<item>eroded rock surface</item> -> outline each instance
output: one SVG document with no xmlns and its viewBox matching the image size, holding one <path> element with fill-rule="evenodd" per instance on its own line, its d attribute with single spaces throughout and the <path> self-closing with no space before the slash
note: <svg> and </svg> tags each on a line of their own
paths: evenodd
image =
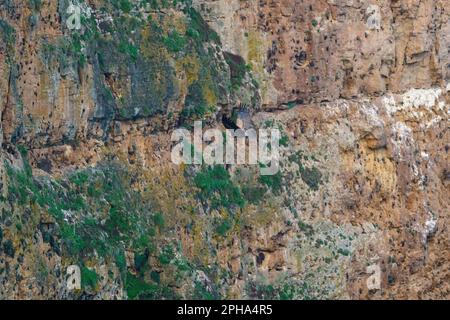
<svg viewBox="0 0 450 320">
<path fill-rule="evenodd" d="M 374 1 L 352 0 L 347 1 L 303 0 L 263 1 L 213 0 L 209 1 L 195 0 L 195 4 L 211 25 L 221 36 L 225 50 L 241 55 L 253 66 L 253 70 L 263 84 L 262 88 L 263 100 L 267 108 L 291 102 L 301 103 L 331 101 L 341 98 L 352 98 L 370 95 L 381 95 L 387 92 L 401 93 L 413 88 L 427 88 L 438 85 L 449 78 L 448 67 L 450 62 L 448 54 L 449 38 L 448 31 L 450 27 L 448 1 Z"/>
<path fill-rule="evenodd" d="M 69 1 L 36 1 L 2 0 L 0 10 L 0 298 L 16 299 L 259 298 L 282 299 L 449 299 L 449 256 L 450 170 L 449 166 L 450 66 L 450 7 L 447 0 L 327 0 L 289 0 L 273 1 L 201 0 L 168 2 L 154 1 L 144 6 L 142 1 L 72 1 L 81 7 L 81 30 L 67 29 Z M 253 166 L 174 166 L 170 160 L 172 129 L 191 126 L 199 118 L 210 128 L 240 127 L 278 128 L 282 131 L 281 170 L 276 176 L 262 178 Z M 80 267 L 81 288 L 74 290 L 67 285 L 69 265 Z"/>
</svg>

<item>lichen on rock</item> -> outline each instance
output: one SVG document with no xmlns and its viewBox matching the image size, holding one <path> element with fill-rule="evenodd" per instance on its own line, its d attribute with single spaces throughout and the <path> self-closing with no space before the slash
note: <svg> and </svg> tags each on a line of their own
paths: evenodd
<svg viewBox="0 0 450 320">
<path fill-rule="evenodd" d="M 125 0 L 29 1 L 9 0 L 0 2 L 0 299 L 448 299 L 449 142 L 448 122 L 450 113 L 449 8 L 445 0 L 400 1 L 329 1 L 303 0 L 267 1 L 208 0 L 146 1 Z M 279 129 L 280 133 L 280 171 L 272 176 L 260 176 L 260 165 L 175 165 L 171 163 L 171 132 L 176 128 L 191 128 L 197 119 L 207 128 Z M 80 28 L 69 28 L 70 4 L 80 7 Z M 70 275 L 80 279 L 67 286 Z"/>
</svg>

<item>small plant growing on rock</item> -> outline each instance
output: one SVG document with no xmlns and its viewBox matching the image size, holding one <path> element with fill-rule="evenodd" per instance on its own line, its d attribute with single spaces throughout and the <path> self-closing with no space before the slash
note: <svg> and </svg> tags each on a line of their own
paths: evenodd
<svg viewBox="0 0 450 320">
<path fill-rule="evenodd" d="M 94 270 L 90 270 L 90 269 L 86 267 L 82 267 L 81 272 L 81 284 L 83 288 L 87 288 L 94 289 L 96 288 L 99 280 L 99 276 L 98 275 Z"/>
<path fill-rule="evenodd" d="M 316 168 L 315 167 L 311 168 L 306 168 L 302 166 L 300 166 L 300 172 L 302 180 L 313 190 L 316 191 L 318 190 L 320 185 L 322 182 L 322 173 Z"/>
<path fill-rule="evenodd" d="M 14 258 L 15 254 L 15 250 L 12 241 L 8 239 L 8 241 L 7 239 L 3 245 L 3 250 L 6 255 L 12 258 Z"/>
<path fill-rule="evenodd" d="M 245 202 L 240 189 L 231 180 L 230 174 L 228 172 L 223 166 L 218 165 L 211 167 L 205 167 L 202 171 L 198 173 L 194 179 L 195 185 L 201 190 L 200 195 L 203 200 L 207 201 L 209 200 L 213 208 L 216 209 L 221 207 L 230 209 L 234 206 L 243 207 Z"/>
</svg>

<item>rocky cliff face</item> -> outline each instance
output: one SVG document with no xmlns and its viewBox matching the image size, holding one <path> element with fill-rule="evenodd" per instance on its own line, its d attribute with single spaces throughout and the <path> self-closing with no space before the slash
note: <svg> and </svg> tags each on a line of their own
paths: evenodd
<svg viewBox="0 0 450 320">
<path fill-rule="evenodd" d="M 262 91 L 264 103 L 268 108 L 291 102 L 303 103 L 333 101 L 339 98 L 351 99 L 363 96 L 380 96 L 388 92 L 401 93 L 413 88 L 426 88 L 439 85 L 448 77 L 449 11 L 447 1 L 366 1 L 359 0 L 339 1 L 237 1 L 207 1 L 197 0 L 195 5 L 205 18 L 221 36 L 225 50 L 241 55 L 254 67 L 255 75 L 265 84 Z"/>
<path fill-rule="evenodd" d="M 0 297 L 18 299 L 169 299 L 173 298 L 372 299 L 448 299 L 450 180 L 449 156 L 450 76 L 450 7 L 447 0 L 319 0 L 246 1 L 230 0 L 157 1 L 105 0 L 71 1 L 80 11 L 80 29 L 70 29 L 66 23 L 72 15 L 69 0 L 0 0 L 0 178 Z M 172 129 L 191 126 L 199 118 L 209 127 L 222 128 L 234 125 L 239 114 L 246 114 L 255 128 L 275 127 L 281 130 L 281 171 L 275 176 L 261 177 L 253 166 L 175 166 L 170 161 Z M 73 290 L 67 283 L 71 264 L 81 268 L 81 288 Z"/>
</svg>

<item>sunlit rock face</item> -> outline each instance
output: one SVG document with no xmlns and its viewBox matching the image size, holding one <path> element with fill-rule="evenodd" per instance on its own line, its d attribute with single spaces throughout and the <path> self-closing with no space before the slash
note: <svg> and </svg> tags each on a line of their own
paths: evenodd
<svg viewBox="0 0 450 320">
<path fill-rule="evenodd" d="M 450 62 L 447 50 L 449 43 L 448 31 L 450 27 L 448 6 L 445 1 L 340 1 L 290 0 L 282 1 L 194 0 L 195 5 L 214 29 L 220 34 L 225 50 L 241 55 L 254 67 L 255 73 L 264 84 L 262 90 L 264 101 L 268 108 L 291 101 L 308 102 L 332 101 L 341 97 L 349 99 L 369 95 L 380 95 L 390 92 L 400 93 L 413 88 L 425 88 L 442 84 L 442 80 L 448 80 L 448 66 Z"/>
<path fill-rule="evenodd" d="M 238 1 L 232 0 L 156 1 L 144 6 L 143 1 L 72 1 L 39 1 L 1 0 L 0 6 L 0 298 L 7 299 L 232 299 L 448 299 L 450 183 L 449 153 L 450 81 L 450 8 L 446 0 L 327 0 Z M 280 170 L 275 176 L 261 176 L 257 166 L 245 165 L 214 166 L 174 165 L 171 161 L 171 134 L 175 128 L 191 129 L 195 120 L 202 120 L 205 128 L 280 129 Z"/>
</svg>

